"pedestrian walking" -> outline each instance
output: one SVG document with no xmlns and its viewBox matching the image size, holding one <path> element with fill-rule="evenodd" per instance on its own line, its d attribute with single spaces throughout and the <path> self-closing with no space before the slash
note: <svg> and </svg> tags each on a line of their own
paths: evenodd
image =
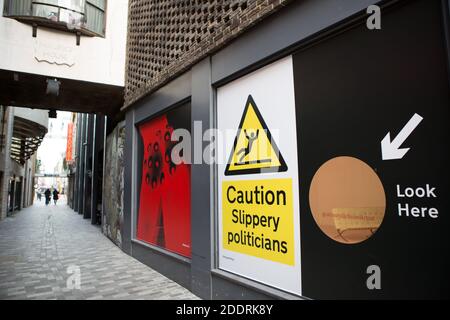
<svg viewBox="0 0 450 320">
<path fill-rule="evenodd" d="M 46 203 L 47 207 L 50 204 L 51 200 L 51 191 L 48 187 L 44 194 L 45 195 Z"/>
<path fill-rule="evenodd" d="M 56 188 L 55 190 L 54 188 L 53 195 L 54 204 L 57 205 L 57 202 L 59 198 L 59 193 Z"/>
</svg>

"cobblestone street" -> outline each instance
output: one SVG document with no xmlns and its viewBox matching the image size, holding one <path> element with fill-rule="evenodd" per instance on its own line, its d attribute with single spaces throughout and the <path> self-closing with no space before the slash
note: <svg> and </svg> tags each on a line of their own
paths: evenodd
<svg viewBox="0 0 450 320">
<path fill-rule="evenodd" d="M 166 299 L 171 300 L 198 299 L 187 290 L 124 253 L 103 235 L 98 227 L 93 226 L 63 203 L 46 207 L 42 202 L 0 222 L 0 299 L 59 299 L 63 300 L 106 299 Z M 74 290 L 67 288 L 67 280 L 72 275 L 67 272 L 69 266 L 79 267 L 81 272 L 81 289 Z"/>
</svg>

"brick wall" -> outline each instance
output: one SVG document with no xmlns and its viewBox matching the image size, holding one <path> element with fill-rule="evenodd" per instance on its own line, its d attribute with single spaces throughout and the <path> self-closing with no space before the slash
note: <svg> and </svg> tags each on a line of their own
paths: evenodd
<svg viewBox="0 0 450 320">
<path fill-rule="evenodd" d="M 125 108 L 132 104 L 144 96 L 154 91 L 189 68 L 203 58 L 224 46 L 230 41 L 255 24 L 271 14 L 292 0 L 130 0 L 127 52 L 127 68 L 125 90 Z"/>
</svg>

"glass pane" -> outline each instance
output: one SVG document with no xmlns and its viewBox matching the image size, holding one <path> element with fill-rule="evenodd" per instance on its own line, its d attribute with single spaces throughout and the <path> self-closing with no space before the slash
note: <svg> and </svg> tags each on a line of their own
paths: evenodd
<svg viewBox="0 0 450 320">
<path fill-rule="evenodd" d="M 31 14 L 31 1 L 33 0 L 11 0 L 7 1 L 8 6 L 8 10 L 7 15 L 16 16 L 27 16 Z"/>
<path fill-rule="evenodd" d="M 82 14 L 69 10 L 64 9 L 60 9 L 60 17 L 59 21 L 62 22 L 67 23 L 67 27 L 70 29 L 79 29 L 84 26 L 84 17 Z"/>
<path fill-rule="evenodd" d="M 58 6 L 58 0 L 34 0 L 33 2 L 39 3 L 52 5 L 57 6 Z"/>
<path fill-rule="evenodd" d="M 89 4 L 87 4 L 86 9 L 86 28 L 89 30 L 102 35 L 104 34 L 104 12 L 96 8 Z"/>
<path fill-rule="evenodd" d="M 82 13 L 84 12 L 84 8 L 85 0 L 34 0 L 35 3 L 39 3 L 48 4 L 50 5 L 57 6 L 69 9 Z"/>
<path fill-rule="evenodd" d="M 58 20 L 58 8 L 56 7 L 45 5 L 35 5 L 37 4 L 33 5 L 33 16 L 42 17 L 52 21 L 57 22 Z"/>
<path fill-rule="evenodd" d="M 84 11 L 85 5 L 85 0 L 58 0 L 59 6 L 76 11 L 83 13 Z"/>
<path fill-rule="evenodd" d="M 87 2 L 103 10 L 104 11 L 105 11 L 106 5 L 106 0 L 87 0 Z"/>
</svg>

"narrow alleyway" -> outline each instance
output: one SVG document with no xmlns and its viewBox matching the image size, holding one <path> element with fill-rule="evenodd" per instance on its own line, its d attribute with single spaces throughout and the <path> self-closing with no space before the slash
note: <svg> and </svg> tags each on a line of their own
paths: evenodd
<svg viewBox="0 0 450 320">
<path fill-rule="evenodd" d="M 103 235 L 98 227 L 92 226 L 90 222 L 83 219 L 63 203 L 46 207 L 42 201 L 34 206 L 23 210 L 14 216 L 0 222 L 0 299 L 166 299 L 197 299 L 189 291 L 124 253 Z M 79 290 L 67 288 L 67 280 L 72 275 L 67 272 L 69 266 L 79 267 L 81 272 L 81 286 Z"/>
</svg>

